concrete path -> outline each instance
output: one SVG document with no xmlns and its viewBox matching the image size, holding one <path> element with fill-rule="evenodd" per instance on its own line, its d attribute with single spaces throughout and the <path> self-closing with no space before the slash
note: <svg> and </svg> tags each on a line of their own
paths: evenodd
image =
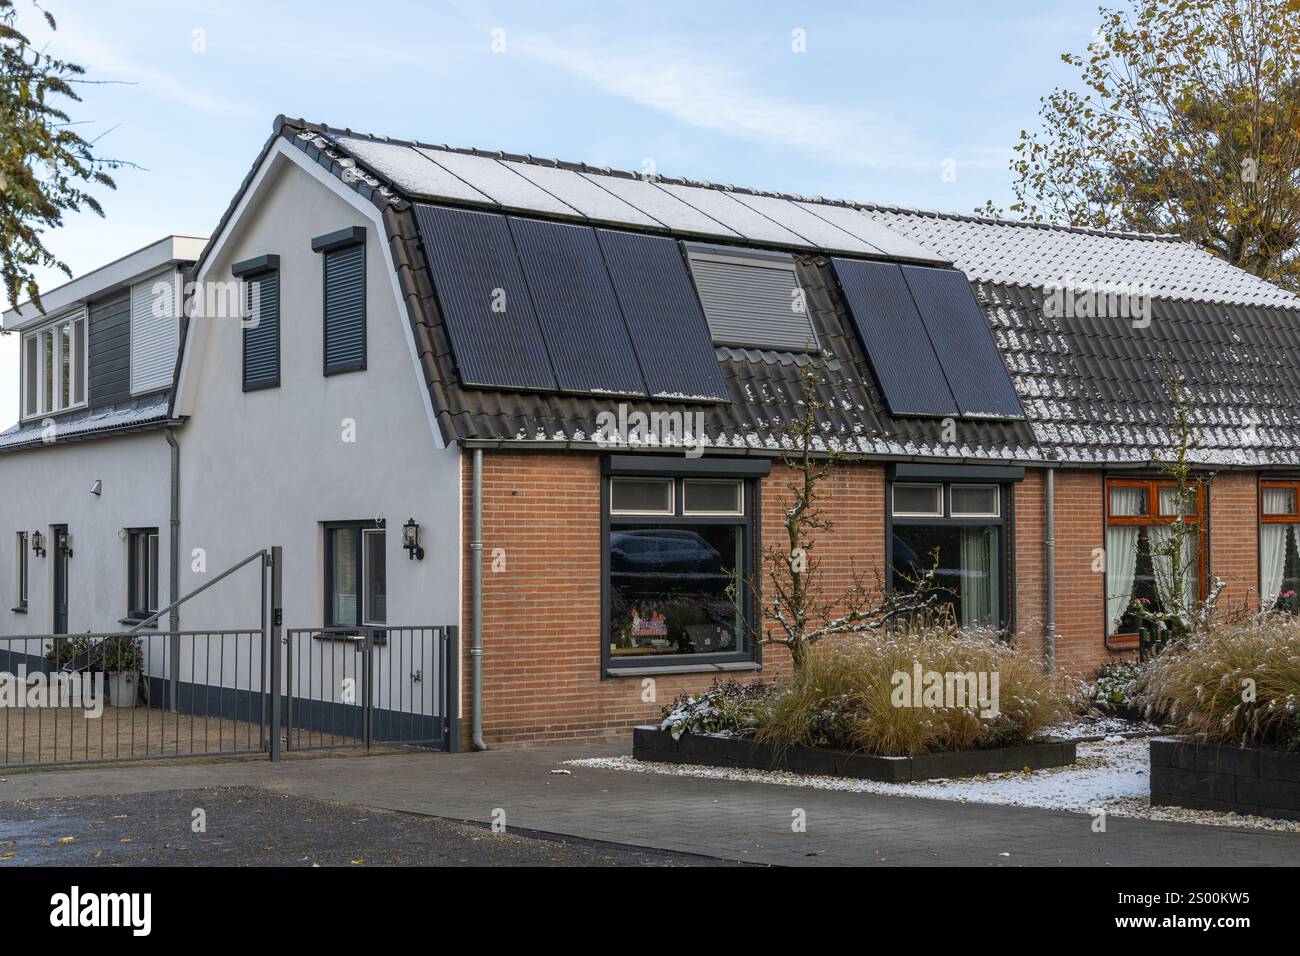
<svg viewBox="0 0 1300 956">
<path fill-rule="evenodd" d="M 113 795 L 219 786 L 261 786 L 273 791 L 486 824 L 503 813 L 507 827 L 754 863 L 778 865 L 1060 865 L 1267 866 L 1300 865 L 1300 834 L 1136 820 L 1110 817 L 1106 833 L 1093 833 L 1089 815 L 1057 811 L 801 789 L 757 783 L 712 780 L 574 767 L 569 774 L 552 774 L 567 758 L 627 753 L 627 745 L 580 746 L 453 755 L 423 753 L 290 759 L 274 765 L 264 760 L 135 765 L 11 774 L 0 779 L 0 818 L 6 801 L 85 795 Z M 792 832 L 793 810 L 806 812 L 807 832 Z"/>
</svg>

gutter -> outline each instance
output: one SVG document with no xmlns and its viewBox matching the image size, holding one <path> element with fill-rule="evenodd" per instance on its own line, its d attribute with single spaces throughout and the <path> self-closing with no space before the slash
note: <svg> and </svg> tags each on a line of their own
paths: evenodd
<svg viewBox="0 0 1300 956">
<path fill-rule="evenodd" d="M 483 534 L 483 454 L 482 448 L 474 448 L 473 456 L 471 500 L 472 520 L 472 535 L 470 544 L 471 610 L 470 632 L 472 733 L 471 744 L 475 751 L 484 751 L 488 749 L 483 737 L 482 642 L 482 568 Z"/>
<path fill-rule="evenodd" d="M 1049 672 L 1054 672 L 1056 664 L 1056 625 L 1055 530 L 1054 508 L 1055 498 L 1055 468 L 1047 468 L 1046 472 L 1044 537 L 1045 555 L 1045 649 L 1046 661 Z"/>
<path fill-rule="evenodd" d="M 173 632 L 169 638 L 171 662 L 179 662 L 181 652 L 179 600 L 180 492 L 180 449 L 172 427 L 168 426 L 164 431 L 164 437 L 170 447 L 170 521 L 169 566 L 169 603 L 172 607 L 169 618 L 169 629 Z M 177 706 L 178 697 L 179 667 L 172 666 L 171 698 L 173 709 Z"/>
</svg>

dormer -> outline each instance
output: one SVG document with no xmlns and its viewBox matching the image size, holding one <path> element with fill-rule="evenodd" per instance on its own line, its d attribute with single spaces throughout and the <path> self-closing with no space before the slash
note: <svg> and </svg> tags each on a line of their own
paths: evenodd
<svg viewBox="0 0 1300 956">
<path fill-rule="evenodd" d="M 44 313 L 29 301 L 3 314 L 3 330 L 20 334 L 19 410 L 21 422 L 114 405 L 147 395 L 166 392 L 172 386 L 180 338 L 180 320 L 186 271 L 197 259 L 207 240 L 201 237 L 170 236 L 42 294 Z"/>
</svg>

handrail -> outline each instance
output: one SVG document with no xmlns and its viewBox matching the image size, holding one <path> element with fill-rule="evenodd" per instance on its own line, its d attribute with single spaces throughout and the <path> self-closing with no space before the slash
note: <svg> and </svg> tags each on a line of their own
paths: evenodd
<svg viewBox="0 0 1300 956">
<path fill-rule="evenodd" d="M 259 558 L 265 560 L 269 553 L 265 548 L 252 554 L 193 591 L 183 596 L 161 610 L 154 612 L 151 616 L 136 624 L 124 633 L 132 634 L 152 624 L 165 614 L 206 590 L 251 562 Z"/>
</svg>

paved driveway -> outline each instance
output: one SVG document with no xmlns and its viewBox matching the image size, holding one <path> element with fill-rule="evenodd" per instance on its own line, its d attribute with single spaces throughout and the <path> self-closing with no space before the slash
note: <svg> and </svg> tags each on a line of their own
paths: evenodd
<svg viewBox="0 0 1300 956">
<path fill-rule="evenodd" d="M 421 753 L 286 760 L 275 766 L 264 760 L 118 767 L 15 774 L 0 780 L 0 801 L 97 794 L 110 795 L 219 786 L 260 786 L 277 792 L 482 823 L 503 818 L 508 829 L 542 832 L 740 861 L 778 865 L 841 864 L 868 865 L 1058 865 L 1271 866 L 1300 864 L 1300 834 L 1249 830 L 1109 817 L 1105 833 L 1093 833 L 1091 816 L 1058 811 L 802 789 L 756 783 L 699 779 L 576 767 L 566 774 L 551 773 L 572 757 L 627 753 L 627 745 L 589 745 L 453 755 Z M 796 809 L 806 817 L 806 832 L 795 832 L 791 825 Z"/>
</svg>

